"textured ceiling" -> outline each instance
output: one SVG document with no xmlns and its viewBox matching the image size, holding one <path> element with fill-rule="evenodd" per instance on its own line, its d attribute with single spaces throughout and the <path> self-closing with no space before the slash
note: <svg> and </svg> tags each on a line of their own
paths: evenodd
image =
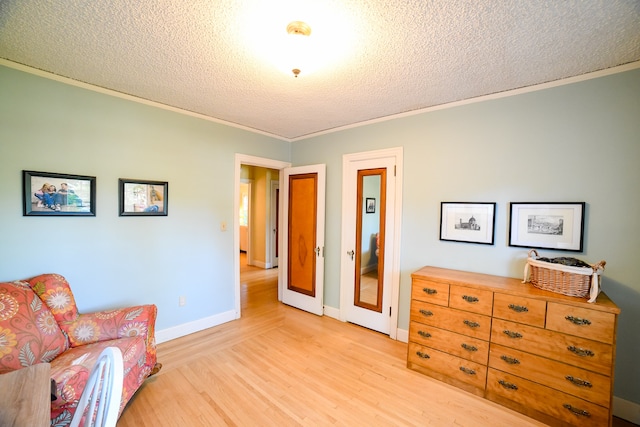
<svg viewBox="0 0 640 427">
<path fill-rule="evenodd" d="M 640 60 L 640 0 L 270 0 L 0 0 L 0 58 L 89 84 L 174 107 L 287 140 L 296 140 L 329 130 L 443 104 L 575 76 Z M 294 36 L 286 36 L 286 25 L 293 20 L 303 20 L 313 28 L 305 52 L 319 63 L 303 62 L 301 76 L 294 78 L 286 62 L 292 55 L 282 53 L 281 45 Z"/>
</svg>

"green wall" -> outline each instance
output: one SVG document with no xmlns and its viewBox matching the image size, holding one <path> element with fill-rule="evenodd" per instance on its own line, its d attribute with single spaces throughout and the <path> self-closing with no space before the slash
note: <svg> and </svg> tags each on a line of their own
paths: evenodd
<svg viewBox="0 0 640 427">
<path fill-rule="evenodd" d="M 69 279 L 82 312 L 150 301 L 159 305 L 158 330 L 170 328 L 234 310 L 233 233 L 220 231 L 219 223 L 233 224 L 234 153 L 239 153 L 302 164 L 327 163 L 325 305 L 339 308 L 342 154 L 400 146 L 404 147 L 400 329 L 408 328 L 410 274 L 424 264 L 517 277 L 521 277 L 527 249 L 507 247 L 508 202 L 551 201 L 586 201 L 585 252 L 573 255 L 590 262 L 607 261 L 602 287 L 622 309 L 618 332 L 615 396 L 638 404 L 640 342 L 635 326 L 640 324 L 640 289 L 635 262 L 640 249 L 640 231 L 635 222 L 640 213 L 640 69 L 540 91 L 424 113 L 325 135 L 291 144 L 230 127 L 79 88 L 0 66 L 0 280 L 15 280 L 46 272 L 59 272 Z M 22 169 L 97 176 L 97 217 L 22 217 L 21 173 Z M 497 203 L 495 244 L 491 246 L 438 241 L 440 201 L 481 201 Z M 118 177 L 169 181 L 169 213 L 168 217 L 118 217 Z M 186 295 L 188 305 L 178 308 L 179 295 Z M 556 256 L 562 252 L 541 251 Z"/>
<path fill-rule="evenodd" d="M 131 304 L 154 303 L 158 305 L 157 329 L 161 330 L 234 310 L 233 228 L 220 231 L 220 223 L 234 224 L 234 161 L 236 152 L 288 161 L 289 143 L 204 120 L 79 88 L 0 66 L 0 259 L 0 280 L 17 280 L 48 272 L 60 273 L 69 280 L 80 309 L 85 312 Z M 29 170 L 95 176 L 97 183 L 96 217 L 22 217 L 21 170 Z M 118 217 L 118 182 L 119 178 L 169 181 L 167 217 Z M 187 305 L 178 306 L 179 296 L 186 296 Z"/>
<path fill-rule="evenodd" d="M 528 249 L 508 247 L 509 202 L 586 202 L 585 250 L 581 253 L 540 250 L 541 254 L 552 256 L 574 256 L 589 262 L 608 261 L 602 282 L 604 291 L 623 309 L 619 319 L 615 395 L 640 404 L 640 372 L 637 361 L 640 355 L 637 327 L 640 323 L 640 282 L 636 263 L 640 249 L 640 228 L 636 224 L 640 211 L 640 69 L 538 91 L 405 117 L 292 143 L 292 164 L 297 165 L 323 163 L 327 164 L 325 304 L 338 309 L 340 298 L 342 155 L 348 153 L 402 146 L 404 151 L 403 199 L 399 328 L 408 329 L 410 294 L 410 273 L 425 265 L 430 265 L 514 277 L 522 277 Z M 439 241 L 440 205 L 441 201 L 458 202 L 497 202 L 495 244 L 491 246 Z"/>
</svg>

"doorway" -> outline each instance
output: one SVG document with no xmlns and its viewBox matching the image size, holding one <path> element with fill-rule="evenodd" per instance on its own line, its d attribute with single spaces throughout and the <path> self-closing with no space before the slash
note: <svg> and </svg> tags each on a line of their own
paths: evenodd
<svg viewBox="0 0 640 427">
<path fill-rule="evenodd" d="M 400 224 L 402 200 L 402 147 L 398 148 L 343 155 L 343 207 L 342 230 L 341 271 L 341 300 L 340 319 L 387 334 L 394 340 L 397 335 L 397 318 L 399 299 Z"/>
<path fill-rule="evenodd" d="M 248 265 L 269 269 L 277 266 L 277 258 L 274 266 L 274 249 L 277 249 L 277 234 L 278 227 L 275 223 L 278 212 L 278 191 L 273 190 L 279 188 L 279 170 L 259 166 L 242 164 L 239 201 L 240 252 L 245 253 Z"/>
<path fill-rule="evenodd" d="M 281 171 L 290 166 L 290 163 L 271 159 L 239 154 L 235 154 L 234 185 L 234 214 L 233 218 L 234 246 L 234 294 L 236 319 L 241 317 L 242 303 L 240 274 L 241 270 L 241 253 L 240 232 L 241 184 L 243 180 L 242 169 L 242 165 L 278 171 L 278 185 L 282 179 Z M 260 238 L 262 242 L 263 253 L 258 252 L 258 248 L 251 244 L 251 235 L 247 236 L 249 251 L 252 258 L 246 262 L 263 269 L 272 267 L 270 253 L 273 238 L 277 240 L 277 235 L 273 236 L 271 229 L 271 221 L 265 214 L 262 228 L 258 227 L 250 227 L 250 234 L 260 233 Z M 264 193 L 271 193 L 272 184 L 270 179 L 265 179 Z M 260 207 L 253 204 L 252 208 L 253 212 L 261 209 L 265 213 L 270 210 L 266 206 Z M 257 186 L 254 179 L 252 187 L 252 194 L 257 192 Z M 278 285 L 278 300 L 281 300 L 280 287 Z M 278 283 L 280 283 L 280 272 L 278 268 Z"/>
</svg>

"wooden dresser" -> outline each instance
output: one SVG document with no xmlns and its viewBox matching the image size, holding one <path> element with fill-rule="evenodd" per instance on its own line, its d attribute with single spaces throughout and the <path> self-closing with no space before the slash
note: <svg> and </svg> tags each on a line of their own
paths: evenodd
<svg viewBox="0 0 640 427">
<path fill-rule="evenodd" d="M 595 303 L 589 304 L 586 300 L 541 290 L 518 279 L 430 267 L 425 267 L 412 274 L 412 290 L 407 367 L 493 401 L 551 425 L 610 426 L 612 418 L 612 401 L 617 319 L 620 309 L 602 292 Z"/>
</svg>

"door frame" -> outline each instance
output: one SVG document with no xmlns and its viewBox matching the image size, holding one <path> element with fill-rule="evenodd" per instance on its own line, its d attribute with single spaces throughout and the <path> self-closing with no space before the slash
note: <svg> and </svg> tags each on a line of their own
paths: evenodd
<svg viewBox="0 0 640 427">
<path fill-rule="evenodd" d="M 352 186 L 357 185 L 347 181 L 352 163 L 368 160 L 395 157 L 395 198 L 393 207 L 394 211 L 394 224 L 389 224 L 394 230 L 392 241 L 386 240 L 385 245 L 392 245 L 390 259 L 385 259 L 385 269 L 391 268 L 391 309 L 389 338 L 397 339 L 399 301 L 400 287 L 400 262 L 402 206 L 403 158 L 403 147 L 385 149 L 347 154 L 343 155 L 342 209 L 344 216 L 346 211 L 345 207 L 354 201 L 350 197 Z M 346 262 L 344 257 L 350 246 L 350 241 L 347 236 L 350 230 L 345 230 L 343 225 L 342 235 L 340 265 L 341 272 L 340 291 L 340 321 L 347 322 L 347 305 L 350 304 L 349 297 L 349 281 L 347 276 L 353 273 L 350 268 L 351 263 Z M 342 223 L 345 223 L 344 217 Z"/>
<path fill-rule="evenodd" d="M 280 176 L 278 180 L 271 180 L 270 190 L 271 192 L 271 201 L 270 224 L 268 233 L 270 236 L 270 262 L 272 268 L 278 267 L 279 263 L 278 257 L 276 254 L 276 246 L 279 250 L 278 237 L 274 231 L 279 229 L 280 224 L 279 223 L 280 218 L 276 215 L 276 211 L 280 209 L 279 197 L 275 196 L 279 194 L 280 182 Z"/>
<path fill-rule="evenodd" d="M 241 299 L 240 276 L 240 254 L 239 231 L 239 215 L 240 199 L 239 195 L 240 191 L 241 167 L 243 165 L 255 166 L 280 170 L 279 179 L 280 187 L 282 188 L 283 175 L 281 171 L 286 168 L 291 167 L 291 163 L 278 160 L 236 153 L 234 163 L 234 209 L 233 214 L 234 252 L 233 256 L 234 274 L 234 287 L 235 311 L 236 319 L 241 318 Z M 278 300 L 281 301 L 281 293 L 282 273 L 280 268 L 278 274 Z M 280 221 L 279 228 L 281 234 L 283 226 L 283 215 L 280 215 Z M 279 234 L 276 238 L 281 240 Z M 282 201 L 280 201 L 281 206 L 282 208 Z"/>
<path fill-rule="evenodd" d="M 243 179 L 241 178 L 239 182 L 241 184 L 248 184 L 248 203 L 247 210 L 248 208 L 247 219 L 247 249 L 246 251 L 247 263 L 252 266 L 251 238 L 251 225 L 252 217 L 251 213 L 252 203 L 251 205 L 253 179 Z M 235 212 L 239 212 L 239 203 L 238 208 Z M 240 249 L 240 243 L 239 246 Z"/>
</svg>

